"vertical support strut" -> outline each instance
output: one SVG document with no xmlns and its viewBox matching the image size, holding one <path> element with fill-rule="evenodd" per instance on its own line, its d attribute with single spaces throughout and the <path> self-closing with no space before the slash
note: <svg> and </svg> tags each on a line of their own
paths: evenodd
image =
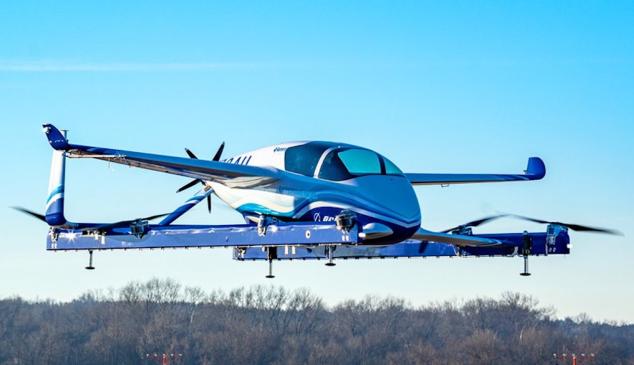
<svg viewBox="0 0 634 365">
<path fill-rule="evenodd" d="M 273 260 L 277 258 L 277 247 L 267 247 L 266 250 L 267 250 L 268 264 L 268 275 L 265 276 L 266 278 L 271 279 L 275 277 L 273 274 Z"/>
<path fill-rule="evenodd" d="M 276 277 L 273 275 L 272 268 L 273 265 L 272 264 L 273 260 L 271 259 L 269 259 L 268 262 L 269 272 L 268 270 L 268 275 L 267 275 L 264 277 L 271 279 Z"/>
<path fill-rule="evenodd" d="M 328 245 L 325 249 L 326 249 L 327 256 L 328 258 L 328 262 L 324 265 L 331 267 L 336 265 L 333 261 L 333 252 L 334 250 L 332 245 Z"/>
<path fill-rule="evenodd" d="M 523 260 L 524 258 L 524 271 L 521 273 L 519 274 L 522 276 L 529 276 L 531 275 L 529 271 L 528 260 L 528 255 L 524 255 Z"/>
<path fill-rule="evenodd" d="M 93 270 L 96 268 L 93 265 L 93 251 L 91 250 L 89 250 L 89 262 L 88 266 L 85 267 L 86 270 Z"/>
<path fill-rule="evenodd" d="M 529 276 L 531 275 L 529 271 L 528 260 L 530 253 L 531 255 L 532 247 L 532 239 L 526 230 L 525 232 L 524 230 L 523 241 L 523 247 L 522 251 L 524 263 L 524 269 L 522 273 L 519 274 L 522 276 Z"/>
</svg>

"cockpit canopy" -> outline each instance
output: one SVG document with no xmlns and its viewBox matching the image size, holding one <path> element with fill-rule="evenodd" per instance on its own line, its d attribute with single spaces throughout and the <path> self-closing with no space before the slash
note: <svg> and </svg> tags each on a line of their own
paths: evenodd
<svg viewBox="0 0 634 365">
<path fill-rule="evenodd" d="M 285 170 L 303 175 L 333 181 L 340 181 L 367 175 L 401 175 L 402 171 L 389 160 L 373 151 L 355 146 L 325 142 L 310 142 L 305 144 L 289 147 L 285 152 Z"/>
</svg>

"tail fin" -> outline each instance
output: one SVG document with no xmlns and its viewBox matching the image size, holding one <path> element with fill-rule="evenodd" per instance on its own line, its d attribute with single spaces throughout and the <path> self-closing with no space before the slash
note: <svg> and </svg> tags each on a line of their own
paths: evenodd
<svg viewBox="0 0 634 365">
<path fill-rule="evenodd" d="M 65 159 L 64 150 L 53 150 L 49 182 L 48 195 L 46 204 L 45 215 L 46 222 L 51 226 L 62 225 L 66 223 L 66 219 L 64 216 L 64 200 L 65 178 Z M 66 131 L 59 132 L 56 128 L 55 130 L 61 135 L 63 141 L 66 141 Z"/>
<path fill-rule="evenodd" d="M 538 157 L 530 157 L 528 161 L 526 172 L 532 179 L 537 180 L 542 179 L 546 174 L 546 168 L 544 163 L 542 159 Z"/>
<path fill-rule="evenodd" d="M 45 124 L 41 127 L 43 127 L 44 134 L 45 133 L 50 144 L 55 150 L 66 150 L 69 146 L 65 131 L 61 131 L 52 124 Z"/>
</svg>

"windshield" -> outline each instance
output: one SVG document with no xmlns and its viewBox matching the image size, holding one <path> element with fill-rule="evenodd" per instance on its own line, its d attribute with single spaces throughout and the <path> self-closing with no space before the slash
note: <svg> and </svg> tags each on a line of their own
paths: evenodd
<svg viewBox="0 0 634 365">
<path fill-rule="evenodd" d="M 359 149 L 349 149 L 336 153 L 349 173 L 353 175 L 374 174 L 381 174 L 381 163 L 378 155 L 372 151 Z"/>
<path fill-rule="evenodd" d="M 370 175 L 403 174 L 393 163 L 372 151 L 363 149 L 353 148 L 333 150 L 325 157 L 319 171 L 318 177 L 326 180 L 339 181 L 361 176 Z"/>
<path fill-rule="evenodd" d="M 332 146 L 327 144 L 315 142 L 312 142 L 287 148 L 285 152 L 285 169 L 288 171 L 293 172 L 307 176 L 313 176 L 317 165 L 324 151 Z"/>
<path fill-rule="evenodd" d="M 404 173 L 393 163 L 389 160 L 383 156 L 383 160 L 385 168 L 385 174 L 397 174 L 399 175 Z"/>
</svg>

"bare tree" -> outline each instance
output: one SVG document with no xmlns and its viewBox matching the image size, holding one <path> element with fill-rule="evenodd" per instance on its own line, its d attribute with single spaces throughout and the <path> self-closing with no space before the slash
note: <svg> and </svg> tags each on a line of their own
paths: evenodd
<svg viewBox="0 0 634 365">
<path fill-rule="evenodd" d="M 259 286 L 207 293 L 198 288 L 185 287 L 172 280 L 153 279 L 147 282 L 132 282 L 118 290 L 90 291 L 67 303 L 44 301 L 29 302 L 18 298 L 0 299 L 0 365 L 33 364 L 149 364 L 145 354 L 164 353 L 183 354 L 181 364 L 433 364 L 541 364 L 551 362 L 553 353 L 595 353 L 594 364 L 634 364 L 634 325 L 596 322 L 586 315 L 561 320 L 555 318 L 553 309 L 541 307 L 534 298 L 516 293 L 504 293 L 500 299 L 480 298 L 459 302 L 437 303 L 415 308 L 400 299 L 375 297 L 345 301 L 331 308 L 325 306 L 323 300 L 306 289 L 291 290 L 270 286 Z"/>
</svg>

